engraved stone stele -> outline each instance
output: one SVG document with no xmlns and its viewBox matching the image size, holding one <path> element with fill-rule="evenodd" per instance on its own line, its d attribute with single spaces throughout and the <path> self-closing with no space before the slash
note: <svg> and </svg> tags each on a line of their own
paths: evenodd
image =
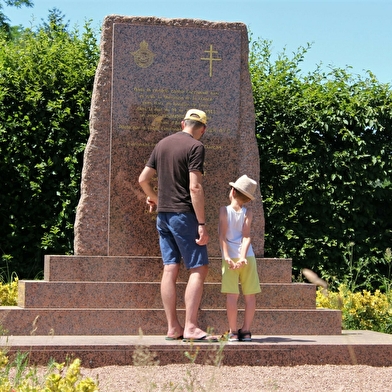
<svg viewBox="0 0 392 392">
<path fill-rule="evenodd" d="M 103 256 L 160 256 L 158 237 L 155 225 L 156 213 L 150 214 L 147 209 L 146 198 L 138 183 L 138 178 L 155 144 L 165 136 L 181 130 L 180 123 L 188 109 L 196 108 L 206 111 L 208 118 L 207 131 L 201 140 L 207 149 L 203 182 L 206 201 L 206 220 L 210 235 L 209 256 L 220 256 L 217 230 L 219 206 L 228 204 L 229 182 L 245 174 L 259 182 L 259 158 L 256 140 L 253 98 L 248 63 L 248 33 L 244 23 L 230 23 L 185 19 L 164 19 L 152 17 L 129 17 L 110 15 L 104 19 L 101 40 L 101 55 L 94 84 L 90 118 L 90 136 L 85 150 L 80 199 L 76 214 L 74 251 L 76 255 Z M 256 200 L 248 204 L 254 214 L 252 229 L 252 244 L 257 257 L 264 257 L 264 215 L 259 185 Z"/>
</svg>

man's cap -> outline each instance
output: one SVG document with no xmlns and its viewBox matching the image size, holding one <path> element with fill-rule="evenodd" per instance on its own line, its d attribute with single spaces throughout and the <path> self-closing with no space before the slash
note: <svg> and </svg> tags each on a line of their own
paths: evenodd
<svg viewBox="0 0 392 392">
<path fill-rule="evenodd" d="M 200 110 L 196 109 L 192 109 L 188 110 L 184 118 L 184 120 L 192 120 L 200 122 L 205 125 L 207 124 L 207 118 L 206 113 Z"/>
</svg>

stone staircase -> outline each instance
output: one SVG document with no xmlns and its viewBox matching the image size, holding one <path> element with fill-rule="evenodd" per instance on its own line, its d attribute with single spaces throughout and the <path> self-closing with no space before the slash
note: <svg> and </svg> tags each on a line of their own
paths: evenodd
<svg viewBox="0 0 392 392">
<path fill-rule="evenodd" d="M 370 331 L 341 331 L 341 311 L 315 309 L 316 286 L 305 283 L 291 283 L 291 259 L 258 258 L 258 268 L 262 291 L 257 297 L 257 309 L 252 329 L 253 342 L 215 343 L 203 343 L 194 348 L 192 343 L 165 340 L 166 320 L 160 297 L 161 259 L 157 257 L 81 256 L 45 256 L 44 281 L 19 281 L 18 306 L 0 306 L 0 325 L 3 332 L 0 337 L 0 347 L 5 347 L 9 356 L 22 352 L 28 352 L 30 364 L 47 365 L 51 358 L 60 363 L 76 357 L 81 360 L 84 367 L 118 366 L 133 365 L 133 354 L 147 349 L 161 364 L 190 363 L 184 352 L 197 349 L 197 363 L 206 363 L 218 355 L 220 347 L 224 343 L 222 365 L 274 366 L 317 365 L 333 364 L 338 365 L 363 364 L 371 366 L 392 366 L 392 336 Z M 225 295 L 220 293 L 221 268 L 220 258 L 212 257 L 199 313 L 200 326 L 220 334 L 227 330 Z M 187 281 L 187 271 L 180 269 L 178 304 L 180 317 L 184 318 L 183 292 Z M 240 310 L 239 323 L 244 313 Z M 244 305 L 241 298 L 240 308 Z"/>
<path fill-rule="evenodd" d="M 80 335 L 92 336 L 99 335 L 138 335 L 140 330 L 146 335 L 163 335 L 166 331 L 166 321 L 160 295 L 160 281 L 162 270 L 161 259 L 157 257 L 81 256 L 55 256 L 49 255 L 45 257 L 44 281 L 19 280 L 18 306 L 0 308 L 0 322 L 3 329 L 13 336 L 39 335 L 43 336 Z M 291 271 L 292 267 L 291 259 L 261 258 L 257 260 L 262 292 L 257 295 L 257 309 L 252 330 L 253 335 L 341 335 L 341 311 L 315 309 L 316 286 L 305 283 L 292 283 Z M 221 267 L 220 258 L 210 258 L 210 269 L 205 285 L 199 315 L 200 328 L 213 330 L 217 335 L 227 331 L 225 304 L 225 295 L 220 293 Z M 178 306 L 180 317 L 184 318 L 184 307 L 183 296 L 187 279 L 187 271 L 182 268 L 178 285 Z M 243 313 L 243 301 L 240 296 L 239 309 L 239 324 Z"/>
</svg>

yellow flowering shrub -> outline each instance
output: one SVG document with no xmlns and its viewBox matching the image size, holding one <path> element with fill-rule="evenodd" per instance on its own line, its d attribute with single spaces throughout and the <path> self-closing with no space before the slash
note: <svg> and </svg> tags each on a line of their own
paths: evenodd
<svg viewBox="0 0 392 392">
<path fill-rule="evenodd" d="M 8 283 L 0 283 L 0 306 L 13 306 L 17 305 L 18 289 L 18 279 L 16 276 L 13 281 Z"/>
<path fill-rule="evenodd" d="M 392 297 L 391 293 L 387 294 L 381 292 L 377 289 L 373 294 L 366 290 L 353 293 L 347 289 L 346 285 L 340 285 L 337 292 L 329 292 L 326 296 L 320 288 L 317 292 L 316 301 L 316 306 L 320 308 L 339 309 L 342 311 L 342 324 L 343 329 L 352 330 L 370 330 L 387 333 L 392 333 Z"/>
<path fill-rule="evenodd" d="M 30 369 L 16 366 L 15 374 L 19 375 L 18 381 L 15 377 L 10 377 L 10 367 L 13 365 L 9 363 L 8 358 L 4 352 L 0 351 L 0 392 L 95 392 L 99 391 L 98 386 L 91 378 L 82 378 L 80 371 L 81 361 L 76 359 L 66 368 L 65 364 L 61 364 L 55 363 L 54 366 L 58 372 L 52 372 L 45 376 L 45 380 L 40 384 L 34 371 Z"/>
<path fill-rule="evenodd" d="M 49 375 L 46 379 L 46 385 L 42 392 L 93 392 L 98 391 L 98 387 L 95 383 L 91 378 L 81 379 L 80 368 L 81 363 L 79 359 L 75 359 L 70 365 L 67 370 L 64 377 L 60 374 L 64 371 L 64 364 L 58 364 L 56 365 L 60 373 L 58 374 L 53 374 Z"/>
</svg>

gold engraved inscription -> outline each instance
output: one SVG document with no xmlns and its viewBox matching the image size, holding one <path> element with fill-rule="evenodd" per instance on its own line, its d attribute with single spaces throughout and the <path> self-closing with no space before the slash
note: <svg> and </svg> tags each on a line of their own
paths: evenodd
<svg viewBox="0 0 392 392">
<path fill-rule="evenodd" d="M 213 55 L 218 53 L 218 51 L 214 51 L 213 49 L 213 45 L 211 44 L 209 50 L 203 51 L 210 55 L 207 57 L 201 58 L 201 60 L 205 60 L 210 62 L 209 67 L 209 76 L 212 77 L 213 61 L 220 61 L 223 59 L 219 58 L 214 58 Z"/>
<path fill-rule="evenodd" d="M 140 48 L 136 51 L 130 53 L 133 55 L 135 63 L 140 67 L 142 68 L 146 68 L 150 66 L 153 63 L 155 55 L 149 48 L 148 50 L 148 44 L 144 39 L 140 44 Z"/>
<path fill-rule="evenodd" d="M 200 107 L 206 112 L 209 119 L 215 119 L 217 101 L 220 96 L 220 92 L 212 90 L 193 90 L 164 87 L 155 88 L 151 87 L 133 86 L 134 99 L 139 103 L 133 109 L 133 121 L 130 123 L 119 124 L 119 129 L 126 132 L 137 132 L 143 130 L 148 130 L 150 135 L 153 132 L 173 132 L 178 126 L 189 107 Z M 231 135 L 232 129 L 216 126 L 209 127 L 209 133 L 217 135 Z M 148 141 L 146 139 L 140 144 L 133 143 L 132 146 L 139 147 L 151 147 Z M 215 150 L 220 150 L 223 146 L 215 145 L 209 145 L 208 149 Z"/>
<path fill-rule="evenodd" d="M 134 86 L 133 91 L 137 100 L 145 111 L 149 108 L 148 114 L 144 113 L 143 117 L 148 120 L 150 130 L 160 130 L 162 122 L 168 119 L 172 122 L 170 126 L 179 124 L 189 107 L 201 107 L 206 112 L 208 117 L 212 118 L 215 113 L 214 107 L 214 103 L 219 96 L 219 91 L 201 90 L 193 90 L 163 87 L 159 88 L 154 88 Z M 160 108 L 155 110 L 156 105 Z"/>
</svg>

